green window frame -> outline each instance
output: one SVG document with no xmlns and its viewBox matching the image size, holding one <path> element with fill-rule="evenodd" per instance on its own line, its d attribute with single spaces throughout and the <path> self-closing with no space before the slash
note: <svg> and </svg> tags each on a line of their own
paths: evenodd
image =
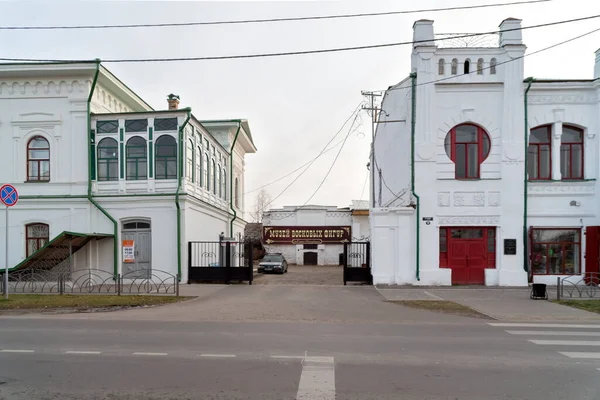
<svg viewBox="0 0 600 400">
<path fill-rule="evenodd" d="M 186 164 L 187 168 L 186 175 L 189 180 L 194 183 L 196 178 L 195 175 L 195 161 L 194 144 L 192 140 L 188 138 L 187 142 L 186 153 Z"/>
<path fill-rule="evenodd" d="M 206 191 L 210 190 L 210 172 L 209 157 L 208 153 L 205 153 L 204 158 L 204 184 Z"/>
<path fill-rule="evenodd" d="M 163 135 L 158 137 L 155 143 L 155 180 L 177 179 L 177 143 L 175 137 L 168 135 Z"/>
<path fill-rule="evenodd" d="M 218 185 L 217 178 L 217 170 L 215 166 L 215 160 L 213 159 L 211 160 L 212 176 L 212 186 L 213 192 L 216 196 L 217 192 Z"/>
<path fill-rule="evenodd" d="M 127 141 L 126 148 L 126 180 L 146 180 L 148 173 L 147 162 L 148 164 L 147 151 L 147 143 L 145 139 L 139 136 L 133 136 Z"/>
<path fill-rule="evenodd" d="M 203 166 L 202 155 L 202 151 L 200 146 L 196 146 L 196 160 L 197 180 L 196 184 L 197 182 L 201 188 L 203 185 Z"/>
<path fill-rule="evenodd" d="M 97 181 L 118 181 L 119 177 L 119 165 L 118 142 L 113 138 L 104 138 L 99 141 L 97 148 Z"/>
</svg>

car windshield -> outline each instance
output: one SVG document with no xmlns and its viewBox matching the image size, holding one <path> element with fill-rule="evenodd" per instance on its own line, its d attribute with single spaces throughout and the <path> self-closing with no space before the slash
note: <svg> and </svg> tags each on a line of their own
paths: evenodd
<svg viewBox="0 0 600 400">
<path fill-rule="evenodd" d="M 263 258 L 263 262 L 281 262 L 282 260 L 282 256 L 280 255 L 267 255 Z"/>
</svg>

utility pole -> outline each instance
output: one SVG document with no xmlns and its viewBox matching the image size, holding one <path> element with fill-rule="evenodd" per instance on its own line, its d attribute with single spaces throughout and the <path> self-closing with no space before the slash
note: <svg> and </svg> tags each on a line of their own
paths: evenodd
<svg viewBox="0 0 600 400">
<path fill-rule="evenodd" d="M 364 106 L 361 108 L 364 110 L 371 111 L 371 115 L 372 119 L 371 123 L 372 137 L 371 146 L 370 161 L 371 193 L 371 197 L 372 201 L 371 204 L 374 209 L 375 205 L 375 153 L 374 145 L 375 133 L 375 124 L 377 117 L 377 111 L 378 109 L 375 104 L 375 97 L 381 97 L 383 93 L 368 91 L 361 91 L 361 94 L 366 97 L 370 97 L 370 107 Z"/>
</svg>

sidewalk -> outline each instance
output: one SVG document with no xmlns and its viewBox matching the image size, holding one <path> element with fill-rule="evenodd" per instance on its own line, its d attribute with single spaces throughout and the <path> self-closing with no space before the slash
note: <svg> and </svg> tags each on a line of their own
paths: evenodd
<svg viewBox="0 0 600 400">
<path fill-rule="evenodd" d="M 379 287 L 377 291 L 387 300 L 448 300 L 464 305 L 498 320 L 505 321 L 533 321 L 538 322 L 547 321 L 564 322 L 577 321 L 586 322 L 584 321 L 595 322 L 600 321 L 600 314 L 593 313 L 553 303 L 550 301 L 529 299 L 530 288 L 430 288 L 387 288 Z M 549 300 L 556 299 L 556 288 L 548 287 Z"/>
</svg>

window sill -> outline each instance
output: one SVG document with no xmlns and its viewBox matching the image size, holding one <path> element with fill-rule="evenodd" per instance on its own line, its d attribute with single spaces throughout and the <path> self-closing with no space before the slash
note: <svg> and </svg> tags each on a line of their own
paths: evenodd
<svg viewBox="0 0 600 400">
<path fill-rule="evenodd" d="M 570 180 L 564 179 L 560 180 L 542 179 L 532 180 L 534 179 L 528 179 L 528 183 L 558 183 L 562 182 L 567 183 L 588 182 L 594 182 L 596 181 L 595 177 L 594 179 L 568 179 Z"/>
<path fill-rule="evenodd" d="M 26 180 L 28 181 L 24 181 L 24 183 L 48 183 L 51 181 L 49 180 Z"/>
</svg>

